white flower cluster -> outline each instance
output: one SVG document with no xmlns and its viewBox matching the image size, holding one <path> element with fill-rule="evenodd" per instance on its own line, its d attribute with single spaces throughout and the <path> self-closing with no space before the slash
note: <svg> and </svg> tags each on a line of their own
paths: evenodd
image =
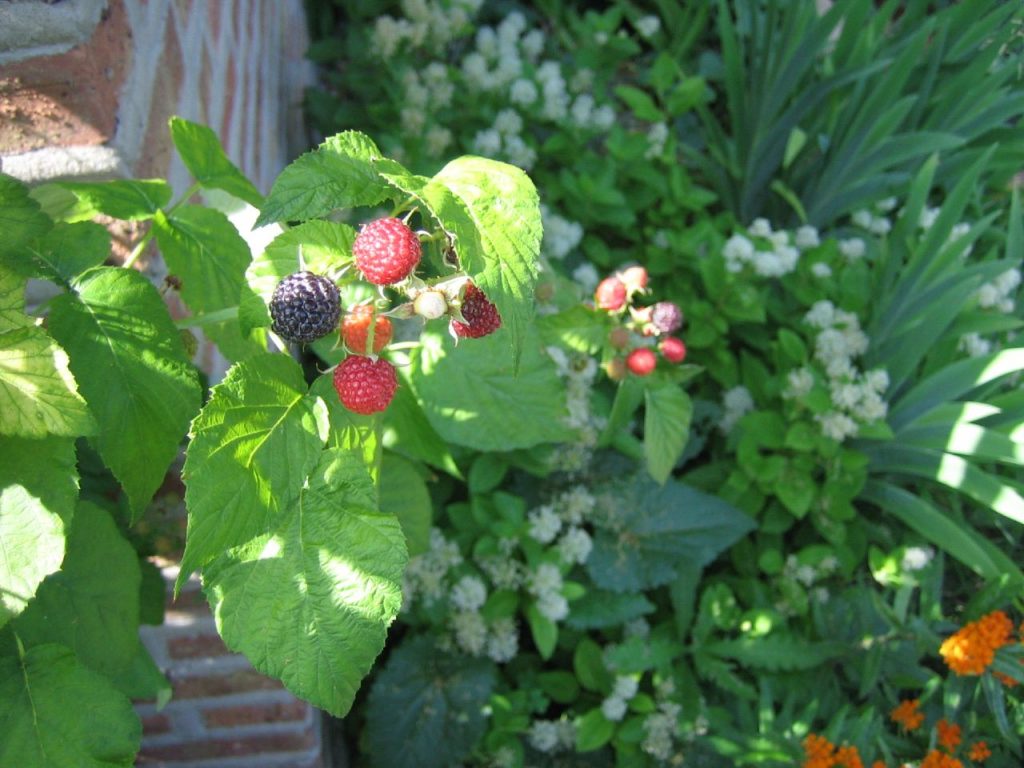
<svg viewBox="0 0 1024 768">
<path fill-rule="evenodd" d="M 482 0 L 453 0 L 445 3 L 426 0 L 402 0 L 401 6 L 404 16 L 397 19 L 391 16 L 380 16 L 375 22 L 372 38 L 372 47 L 382 59 L 389 59 L 406 43 L 415 48 L 426 47 L 442 47 L 455 38 L 469 23 L 482 4 Z"/>
<path fill-rule="evenodd" d="M 678 731 L 678 719 L 681 712 L 681 706 L 671 701 L 661 701 L 658 705 L 658 710 L 646 716 L 643 722 L 643 728 L 645 735 L 641 745 L 643 751 L 665 764 L 673 757 L 677 747 L 675 739 Z"/>
<path fill-rule="evenodd" d="M 892 228 L 891 220 L 887 217 L 878 213 L 866 209 L 862 209 L 855 212 L 852 216 L 852 220 L 854 224 L 876 235 L 881 236 L 889 233 Z"/>
<path fill-rule="evenodd" d="M 539 752 L 550 754 L 571 750 L 575 748 L 575 726 L 566 719 L 554 720 L 537 719 L 533 721 L 527 733 L 527 739 L 530 745 Z"/>
<path fill-rule="evenodd" d="M 839 561 L 833 554 L 823 558 L 816 564 L 801 563 L 796 555 L 790 555 L 786 560 L 782 575 L 799 583 L 808 588 L 814 586 L 817 582 L 834 574 L 839 569 Z"/>
<path fill-rule="evenodd" d="M 982 309 L 995 309 L 1000 312 L 1008 314 L 1015 310 L 1015 303 L 1013 295 L 1021 282 L 1021 272 L 1017 269 L 1010 269 L 1000 275 L 992 282 L 983 284 L 976 293 L 978 304 Z"/>
<path fill-rule="evenodd" d="M 403 586 L 404 608 L 408 608 L 418 595 L 429 601 L 433 601 L 441 597 L 445 589 L 444 582 L 449 570 L 461 564 L 463 559 L 457 544 L 447 540 L 439 528 L 432 528 L 429 537 L 429 547 L 427 552 L 410 559 L 404 575 Z"/>
<path fill-rule="evenodd" d="M 561 591 L 563 586 L 563 579 L 560 569 L 556 565 L 549 563 L 541 563 L 527 579 L 527 589 L 535 598 L 535 604 L 539 613 L 553 622 L 564 620 L 568 616 L 569 610 L 568 603 Z"/>
<path fill-rule="evenodd" d="M 540 208 L 543 228 L 542 250 L 545 256 L 559 260 L 563 259 L 578 246 L 583 236 L 583 228 L 579 223 L 571 221 L 553 212 L 546 205 L 541 204 Z"/>
<path fill-rule="evenodd" d="M 904 572 L 911 573 L 923 570 L 934 559 L 935 551 L 933 548 L 926 546 L 914 546 L 906 548 L 901 561 L 901 568 Z"/>
<path fill-rule="evenodd" d="M 577 440 L 562 447 L 552 458 L 553 467 L 565 471 L 578 471 L 586 465 L 606 420 L 592 413 L 590 399 L 591 392 L 598 369 L 597 362 L 590 356 L 579 354 L 569 354 L 558 347 L 552 346 L 547 348 L 547 352 L 556 365 L 559 376 L 565 379 L 567 415 L 565 422 L 568 427 L 576 431 Z"/>
<path fill-rule="evenodd" d="M 719 422 L 719 428 L 727 435 L 744 414 L 754 409 L 754 402 L 748 389 L 742 386 L 737 386 L 726 391 L 723 395 L 723 414 Z"/>
<path fill-rule="evenodd" d="M 723 249 L 723 253 L 728 271 L 735 273 L 741 272 L 745 266 L 751 266 L 756 274 L 763 277 L 781 277 L 794 271 L 799 260 L 801 248 L 813 248 L 819 243 L 817 231 L 810 227 L 802 228 L 798 232 L 794 243 L 790 243 L 790 234 L 785 231 L 774 231 L 767 219 L 759 218 L 754 220 L 748 228 L 749 237 L 738 233 L 729 238 Z M 761 248 L 750 237 L 756 238 L 768 248 Z"/>
<path fill-rule="evenodd" d="M 977 332 L 971 332 L 961 336 L 958 342 L 958 350 L 964 352 L 971 357 L 980 357 L 989 354 L 993 348 L 992 342 L 984 338 Z"/>
<path fill-rule="evenodd" d="M 528 514 L 529 536 L 541 544 L 549 544 L 555 541 L 565 526 L 565 531 L 555 545 L 561 559 L 568 565 L 585 563 L 593 547 L 592 539 L 589 533 L 579 525 L 594 507 L 595 501 L 584 486 L 578 486 L 564 493 L 552 502 L 536 508 Z"/>
<path fill-rule="evenodd" d="M 889 386 L 889 376 L 882 368 L 862 373 L 853 362 L 868 349 L 869 341 L 861 329 L 857 315 L 837 308 L 827 299 L 815 303 L 805 316 L 804 322 L 819 330 L 815 340 L 815 359 L 824 366 L 834 409 L 815 416 L 825 436 L 840 442 L 857 433 L 860 423 L 869 424 L 884 418 L 887 413 L 887 404 L 881 395 Z M 789 373 L 783 397 L 790 399 L 800 399 L 808 394 L 814 383 L 814 374 L 809 368 L 802 368 Z"/>
<path fill-rule="evenodd" d="M 645 158 L 649 159 L 657 157 L 663 154 L 670 134 L 668 126 L 665 122 L 659 122 L 651 125 L 647 132 L 648 147 L 645 153 Z"/>
<path fill-rule="evenodd" d="M 661 21 L 659 17 L 654 15 L 648 15 L 638 18 L 634 23 L 635 28 L 640 35 L 645 38 L 652 38 L 661 28 Z"/>
<path fill-rule="evenodd" d="M 461 578 L 449 591 L 449 602 L 454 611 L 449 617 L 455 643 L 462 652 L 475 656 L 486 655 L 497 663 L 504 663 L 513 659 L 518 652 L 519 627 L 514 618 L 509 617 L 496 619 L 489 626 L 480 612 L 487 599 L 487 587 L 479 577 L 470 575 Z"/>
<path fill-rule="evenodd" d="M 490 157 L 502 156 L 511 163 L 527 170 L 531 168 L 536 160 L 536 151 L 528 145 L 520 135 L 524 124 L 521 115 L 514 109 L 506 108 L 499 112 L 491 128 L 477 132 L 473 142 L 473 149 L 477 154 Z"/>
<path fill-rule="evenodd" d="M 621 721 L 626 714 L 629 701 L 635 697 L 639 689 L 639 682 L 637 678 L 630 676 L 620 676 L 616 677 L 612 693 L 602 701 L 601 710 L 606 719 L 613 722 Z"/>
</svg>

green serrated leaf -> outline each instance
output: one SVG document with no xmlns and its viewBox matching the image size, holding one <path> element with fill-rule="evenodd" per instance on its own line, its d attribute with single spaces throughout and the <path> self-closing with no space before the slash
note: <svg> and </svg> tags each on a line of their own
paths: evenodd
<svg viewBox="0 0 1024 768">
<path fill-rule="evenodd" d="M 59 296 L 52 302 L 49 329 L 71 355 L 71 368 L 98 424 L 97 447 L 102 458 L 124 487 L 134 516 L 140 515 L 161 483 L 191 420 L 199 409 L 201 394 L 197 373 L 186 358 L 181 339 L 156 288 L 140 273 L 125 269 L 101 268 L 91 271 L 76 283 L 76 293 Z"/>
<path fill-rule="evenodd" d="M 58 570 L 64 557 L 66 530 L 72 519 L 78 488 L 74 440 L 52 437 L 35 440 L 13 437 L 0 437 L 0 541 L 3 545 L 0 549 L 0 627 L 24 610 L 44 578 Z"/>
<path fill-rule="evenodd" d="M 266 354 L 234 365 L 220 384 L 213 388 L 210 400 L 192 423 L 183 474 L 189 516 L 186 546 L 176 587 L 180 588 L 190 573 L 224 551 L 271 531 L 299 496 L 308 475 L 317 464 L 324 442 L 313 399 L 308 398 L 301 368 L 284 354 Z"/>
<path fill-rule="evenodd" d="M 182 206 L 169 216 L 160 211 L 153 220 L 156 239 L 169 268 L 181 281 L 181 296 L 197 317 L 239 307 L 248 291 L 245 276 L 251 257 L 248 245 L 224 214 L 216 210 L 195 206 Z M 230 360 L 241 360 L 263 351 L 263 346 L 244 337 L 237 318 L 228 318 L 216 322 L 203 324 L 203 332 L 217 343 L 219 348 Z"/>
<path fill-rule="evenodd" d="M 667 480 L 680 457 L 688 440 L 693 407 L 690 397 L 678 386 L 670 382 L 662 386 L 645 387 L 644 450 L 648 472 L 655 481 L 662 484 Z"/>
<path fill-rule="evenodd" d="M 0 400 L 4 404 L 0 414 L 0 434 L 29 437 L 42 437 L 48 434 L 70 436 L 94 434 L 96 425 L 82 396 L 71 369 L 67 352 L 39 326 L 24 326 L 0 332 Z"/>
<path fill-rule="evenodd" d="M 424 462 L 457 478 L 462 476 L 447 444 L 430 423 L 409 386 L 399 386 L 393 399 L 383 417 L 384 425 L 383 442 L 386 447 L 410 457 Z"/>
<path fill-rule="evenodd" d="M 139 603 L 138 598 L 140 579 L 137 557 L 133 548 L 120 534 L 108 512 L 88 502 L 81 502 L 77 507 L 67 540 L 67 553 L 59 571 L 48 576 L 39 588 L 35 598 L 12 624 L 13 631 L 29 646 L 58 642 L 68 646 L 83 665 L 110 678 L 126 672 L 138 650 Z"/>
<path fill-rule="evenodd" d="M 809 642 L 793 636 L 778 634 L 768 636 L 715 641 L 703 644 L 703 650 L 721 657 L 738 661 L 741 665 L 772 671 L 788 671 L 813 669 L 830 660 L 849 652 L 849 648 L 838 642 Z"/>
<path fill-rule="evenodd" d="M 635 87 L 626 85 L 615 86 L 615 94 L 626 103 L 635 116 L 642 120 L 650 122 L 659 122 L 665 119 L 664 113 L 658 108 L 653 99 L 649 94 Z"/>
<path fill-rule="evenodd" d="M 611 488 L 605 493 L 616 507 L 615 524 L 604 527 L 599 517 L 594 520 L 599 527 L 594 539 L 594 547 L 585 567 L 597 586 L 616 592 L 630 592 L 669 584 L 676 576 L 676 563 L 686 561 L 705 566 L 755 525 L 752 519 L 721 499 L 672 480 L 660 487 L 647 478 L 639 477 L 621 486 Z"/>
<path fill-rule="evenodd" d="M 465 156 L 448 163 L 431 181 L 431 186 L 442 186 L 461 200 L 478 234 L 480 249 L 476 250 L 456 240 L 455 247 L 463 268 L 471 275 L 478 286 L 496 306 L 511 339 L 513 365 L 517 366 L 527 343 L 527 327 L 533 315 L 533 296 L 537 275 L 542 230 L 538 195 L 533 183 L 521 169 L 507 164 L 479 157 Z"/>
<path fill-rule="evenodd" d="M 485 733 L 488 721 L 484 711 L 497 680 L 496 668 L 490 661 L 446 653 L 436 648 L 431 637 L 418 637 L 404 643 L 394 651 L 373 684 L 368 703 L 365 735 L 373 765 L 382 768 L 446 768 L 460 764 L 471 753 Z"/>
<path fill-rule="evenodd" d="M 565 425 L 565 393 L 553 363 L 542 349 L 535 331 L 528 333 L 519 370 L 516 375 L 509 349 L 510 339 L 504 329 L 484 338 L 463 340 L 456 347 L 450 338 L 428 331 L 421 336 L 421 345 L 409 373 L 409 379 L 432 426 L 445 440 L 479 450 L 504 451 L 570 439 L 572 433 Z"/>
<path fill-rule="evenodd" d="M 322 217 L 336 209 L 376 205 L 392 196 L 392 188 L 380 177 L 374 162 L 382 158 L 382 154 L 369 137 L 354 131 L 347 131 L 328 138 L 314 151 L 304 154 L 284 169 L 275 182 L 261 210 L 256 227 L 279 221 L 302 221 Z"/>
<path fill-rule="evenodd" d="M 609 627 L 620 626 L 655 611 L 656 606 L 640 593 L 618 593 L 591 588 L 583 597 L 572 602 L 570 606 L 570 613 L 566 620 L 567 625 L 575 629 L 599 629 Z"/>
<path fill-rule="evenodd" d="M 34 322 L 32 318 L 25 314 L 25 290 L 27 282 L 27 278 L 18 274 L 4 266 L 0 264 L 0 332 L 32 326 Z"/>
<path fill-rule="evenodd" d="M 395 516 L 399 522 L 405 537 L 409 555 L 414 556 L 426 552 L 429 546 L 429 535 L 432 522 L 432 505 L 430 496 L 425 481 L 410 461 L 391 453 L 385 453 L 381 464 L 380 493 L 380 511 Z"/>
<path fill-rule="evenodd" d="M 538 318 L 537 325 L 545 344 L 566 347 L 582 354 L 593 355 L 598 353 L 605 343 L 610 329 L 608 313 L 596 311 L 581 304 L 577 304 L 569 309 L 559 313 Z"/>
<path fill-rule="evenodd" d="M 33 258 L 39 267 L 42 276 L 62 282 L 68 283 L 88 269 L 102 265 L 111 254 L 111 240 L 109 230 L 97 223 L 84 221 L 75 223 L 58 222 L 32 249 Z"/>
<path fill-rule="evenodd" d="M 384 645 L 387 630 L 402 604 L 400 583 L 407 556 L 403 533 L 396 518 L 365 505 L 372 500 L 373 483 L 360 457 L 334 448 L 324 452 L 306 487 L 283 514 L 272 531 L 222 555 L 203 569 L 204 590 L 210 598 L 219 630 L 229 647 L 245 653 L 256 668 L 281 679 L 292 692 L 339 717 L 348 712 L 360 683 Z"/>
<path fill-rule="evenodd" d="M 270 243 L 262 254 L 253 259 L 244 276 L 251 290 L 240 306 L 240 317 L 246 328 L 270 326 L 269 303 L 279 282 L 285 277 L 302 269 L 321 275 L 334 275 L 352 261 L 351 248 L 356 233 L 352 227 L 339 223 L 315 220 L 306 222 L 283 232 Z"/>
<path fill-rule="evenodd" d="M 577 644 L 573 654 L 573 670 L 582 687 L 590 691 L 601 693 L 606 693 L 610 691 L 613 682 L 612 677 L 604 661 L 602 649 L 596 642 L 588 637 L 584 637 L 582 641 Z"/>
<path fill-rule="evenodd" d="M 153 218 L 154 214 L 170 202 L 172 195 L 172 190 L 169 184 L 160 178 L 149 180 L 117 180 L 105 182 L 59 182 L 60 186 L 72 192 L 80 202 L 94 211 L 122 220 L 145 220 Z"/>
<path fill-rule="evenodd" d="M 31 648 L 18 657 L 0 658 L 0 731 L 4 735 L 0 742 L 0 765 L 22 768 L 128 768 L 133 765 L 141 736 L 141 725 L 128 699 L 116 691 L 104 677 L 81 666 L 70 650 L 58 645 L 50 644 Z"/>
<path fill-rule="evenodd" d="M 196 180 L 204 187 L 220 189 L 258 208 L 263 204 L 262 195 L 227 156 L 215 132 L 208 127 L 173 116 L 169 121 L 170 135 L 183 162 Z"/>
<path fill-rule="evenodd" d="M 42 212 L 38 203 L 30 197 L 26 186 L 12 177 L 0 173 L 0 232 L 4 233 L 0 240 L 0 259 L 11 269 L 22 275 L 29 276 L 34 275 L 34 268 L 24 249 L 26 245 L 37 238 L 42 237 L 52 226 L 52 221 Z"/>
<path fill-rule="evenodd" d="M 326 422 L 319 425 L 320 434 L 327 440 L 327 446 L 355 452 L 362 456 L 365 464 L 369 469 L 376 483 L 378 479 L 376 471 L 380 463 L 382 446 L 379 431 L 379 415 L 363 415 L 354 413 L 342 405 L 333 384 L 333 374 L 326 373 L 315 380 L 309 391 L 309 398 L 319 398 L 325 411 Z"/>
</svg>

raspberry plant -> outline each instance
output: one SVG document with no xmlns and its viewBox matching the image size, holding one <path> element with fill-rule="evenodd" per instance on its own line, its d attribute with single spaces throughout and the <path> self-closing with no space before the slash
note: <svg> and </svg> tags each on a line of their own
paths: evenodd
<svg viewBox="0 0 1024 768">
<path fill-rule="evenodd" d="M 339 133 L 283 170 L 266 198 L 231 164 L 211 130 L 174 118 L 170 133 L 196 184 L 175 202 L 164 180 L 52 184 L 32 190 L 0 174 L 0 388 L 5 399 L 0 431 L 0 765 L 53 765 L 131 765 L 141 734 L 128 697 L 168 697 L 170 688 L 136 637 L 139 621 L 160 621 L 159 573 L 133 548 L 132 526 L 140 521 L 186 437 L 185 478 L 188 530 L 177 588 L 197 570 L 225 642 L 300 696 L 338 716 L 347 712 L 400 607 L 402 568 L 429 525 L 429 497 L 409 458 L 459 474 L 444 440 L 472 429 L 473 441 L 511 442 L 505 398 L 522 396 L 522 414 L 533 426 L 517 433 L 524 445 L 563 437 L 557 379 L 530 323 L 541 230 L 538 197 L 527 175 L 510 165 L 475 157 L 459 157 L 431 178 L 411 174 L 358 132 Z M 173 320 L 157 287 L 135 269 L 104 265 L 110 255 L 110 234 L 90 219 L 98 215 L 150 224 L 145 242 L 155 238 L 189 315 Z M 197 191 L 219 190 L 260 210 L 257 226 L 272 225 L 279 234 L 255 254 L 224 212 L 192 203 Z M 402 253 L 375 271 L 353 255 L 358 230 L 338 219 L 349 208 L 351 217 L 386 222 L 387 238 L 400 240 Z M 206 399 L 185 343 L 195 341 L 187 329 L 200 329 L 233 364 Z M 105 467 L 123 490 L 119 506 L 85 483 L 82 462 Z M 457 340 L 447 326 L 462 322 L 480 296 L 490 338 Z M 390 347 L 391 317 L 428 323 L 420 344 Z M 24 295 L 28 279 L 48 280 L 58 295 L 27 312 Z M 293 354 L 306 344 L 326 361 L 310 384 Z M 353 367 L 361 370 L 352 410 L 342 403 Z"/>
</svg>

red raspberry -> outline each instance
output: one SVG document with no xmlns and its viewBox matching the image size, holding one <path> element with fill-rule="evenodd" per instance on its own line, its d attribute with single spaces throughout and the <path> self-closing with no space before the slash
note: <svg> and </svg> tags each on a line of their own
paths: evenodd
<svg viewBox="0 0 1024 768">
<path fill-rule="evenodd" d="M 676 337 L 669 336 L 663 338 L 659 343 L 658 348 L 664 358 L 669 362 L 675 364 L 679 364 L 685 359 L 687 352 L 684 342 Z"/>
<path fill-rule="evenodd" d="M 421 245 L 415 233 L 401 220 L 394 218 L 385 218 L 369 222 L 362 227 L 353 244 L 352 250 L 356 265 L 366 280 L 377 285 L 388 285 L 396 283 L 404 279 L 413 272 L 421 257 Z"/>
<path fill-rule="evenodd" d="M 342 404 L 348 409 L 356 413 L 367 415 L 383 411 L 387 408 L 393 397 L 397 386 L 397 378 L 394 368 L 388 361 L 381 359 L 375 361 L 368 357 L 354 355 L 346 358 L 334 371 L 333 382 Z"/>
<path fill-rule="evenodd" d="M 451 322 L 451 328 L 458 337 L 478 338 L 488 335 L 501 328 L 501 318 L 495 305 L 487 299 L 486 295 L 472 283 L 467 283 L 461 306 L 461 313 L 466 322 L 462 322 L 453 318 Z"/>
<path fill-rule="evenodd" d="M 632 351 L 627 357 L 626 364 L 630 371 L 638 376 L 647 376 L 653 372 L 657 363 L 657 357 L 652 349 L 645 347 L 640 347 Z"/>
<path fill-rule="evenodd" d="M 606 278 L 600 282 L 596 289 L 594 298 L 596 306 L 601 309 L 614 312 L 619 310 L 625 305 L 627 297 L 627 287 L 619 278 L 613 276 Z"/>
<path fill-rule="evenodd" d="M 350 351 L 360 355 L 370 354 L 369 345 L 369 332 L 371 321 L 374 325 L 374 335 L 372 349 L 372 354 L 377 354 L 390 342 L 393 330 L 391 321 L 387 316 L 377 315 L 374 321 L 374 307 L 368 303 L 354 306 L 344 317 L 342 321 L 342 338 L 346 346 Z"/>
</svg>

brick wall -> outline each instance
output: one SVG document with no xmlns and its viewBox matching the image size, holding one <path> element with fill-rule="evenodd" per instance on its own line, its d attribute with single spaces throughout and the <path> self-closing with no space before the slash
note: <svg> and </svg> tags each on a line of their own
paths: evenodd
<svg viewBox="0 0 1024 768">
<path fill-rule="evenodd" d="M 278 681 L 255 672 L 243 656 L 229 652 L 217 634 L 214 622 L 195 576 L 186 584 L 177 601 L 170 602 L 170 587 L 177 575 L 177 567 L 171 564 L 164 569 L 169 601 L 163 626 L 142 628 L 142 640 L 173 687 L 172 701 L 160 709 L 155 702 L 140 702 L 135 705 L 143 724 L 143 741 L 137 764 L 141 768 L 232 768 L 325 768 L 329 763 L 323 753 L 320 712 L 287 692 Z"/>
<path fill-rule="evenodd" d="M 168 178 L 178 195 L 189 187 L 188 173 L 173 153 L 166 120 L 174 114 L 211 126 L 219 134 L 229 157 L 265 192 L 286 162 L 306 147 L 300 104 L 313 70 L 303 58 L 307 41 L 302 0 L 0 0 L 0 170 L 30 183 L 57 179 Z M 143 640 L 173 686 L 173 700 L 160 710 L 153 701 L 136 705 L 145 727 L 139 766 L 186 768 L 319 768 L 331 762 L 321 753 L 321 714 L 285 691 L 278 682 L 256 673 L 242 656 L 228 652 L 219 639 L 210 613 L 194 579 L 176 603 L 170 604 L 164 626 L 142 628 Z M 115 257 L 127 254 L 144 231 L 141 226 L 109 222 L 115 238 Z M 227 365 L 205 344 L 196 360 L 216 381 Z M 157 253 L 139 263 L 156 283 L 166 274 Z M 173 581 L 173 565 L 164 574 Z"/>
</svg>

